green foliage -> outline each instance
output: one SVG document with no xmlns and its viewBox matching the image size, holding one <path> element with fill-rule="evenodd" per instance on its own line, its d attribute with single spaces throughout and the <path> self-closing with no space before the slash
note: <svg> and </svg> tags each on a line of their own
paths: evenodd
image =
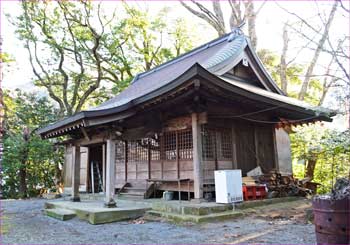
<svg viewBox="0 0 350 245">
<path fill-rule="evenodd" d="M 294 98 L 298 98 L 302 84 L 302 78 L 305 71 L 305 66 L 296 63 L 292 63 L 287 66 L 286 72 L 286 76 L 288 83 L 287 95 Z M 280 58 L 274 53 L 266 49 L 258 50 L 258 54 L 266 69 L 268 70 L 272 77 L 279 87 L 281 87 L 280 68 Z M 318 105 L 324 89 L 320 80 L 316 79 L 311 79 L 306 96 L 305 95 L 304 101 L 310 104 L 314 105 Z"/>
<path fill-rule="evenodd" d="M 350 130 L 345 131 L 343 132 L 327 129 L 318 124 L 313 126 L 303 127 L 298 127 L 295 134 L 291 134 L 291 141 L 293 164 L 293 172 L 296 177 L 300 178 L 304 178 L 305 174 L 305 164 L 312 158 L 317 158 L 313 181 L 322 184 L 319 188 L 319 193 L 326 193 L 330 191 L 336 178 L 344 177 L 348 177 L 350 173 Z"/>
<path fill-rule="evenodd" d="M 42 140 L 35 132 L 36 129 L 57 120 L 57 111 L 46 97 L 39 97 L 36 94 L 23 92 L 17 89 L 12 95 L 7 90 L 4 95 L 5 111 L 5 123 L 4 150 L 2 166 L 2 180 L 1 184 L 4 198 L 15 198 L 22 197 L 19 192 L 20 180 L 20 169 L 24 167 L 26 174 L 26 184 L 28 196 L 36 196 L 40 193 L 47 190 L 55 190 L 57 183 L 55 177 L 58 176 L 57 170 L 62 162 L 63 156 L 63 150 L 55 146 L 52 141 Z M 26 129 L 30 133 L 27 142 L 23 136 Z"/>
<path fill-rule="evenodd" d="M 16 33 L 28 51 L 35 78 L 35 85 L 45 88 L 52 99 L 58 103 L 61 117 L 73 114 L 88 107 L 98 104 L 111 97 L 113 92 L 117 93 L 123 90 L 137 73 L 146 71 L 176 56 L 192 47 L 191 42 L 192 38 L 184 22 L 180 18 L 172 25 L 167 25 L 168 10 L 164 9 L 155 14 L 148 11 L 143 11 L 124 2 L 117 5 L 114 11 L 104 9 L 102 4 L 91 1 L 21 1 L 22 15 L 12 21 L 16 29 Z"/>
<path fill-rule="evenodd" d="M 3 53 L 0 53 L 0 61 L 3 63 L 9 63 L 14 61 L 14 58 L 9 54 L 5 52 L 1 52 Z"/>
</svg>

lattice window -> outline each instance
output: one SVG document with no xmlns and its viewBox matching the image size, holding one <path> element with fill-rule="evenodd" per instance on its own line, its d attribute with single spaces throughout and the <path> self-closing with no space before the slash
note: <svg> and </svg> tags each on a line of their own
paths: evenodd
<svg viewBox="0 0 350 245">
<path fill-rule="evenodd" d="M 148 144 L 144 139 L 142 140 L 132 141 L 128 141 L 128 161 L 148 161 Z"/>
<path fill-rule="evenodd" d="M 202 131 L 202 140 L 203 150 L 202 155 L 204 160 L 215 160 L 216 157 L 219 160 L 232 160 L 232 134 L 230 130 L 226 129 L 209 129 L 203 126 Z"/>
<path fill-rule="evenodd" d="M 182 159 L 192 159 L 193 157 L 193 147 L 192 130 L 184 130 L 178 132 L 178 138 L 179 158 Z"/>
<path fill-rule="evenodd" d="M 123 141 L 118 140 L 117 142 L 116 140 L 116 152 L 115 150 L 116 156 L 116 161 L 124 161 L 125 159 L 125 142 Z"/>
<path fill-rule="evenodd" d="M 202 154 L 203 160 L 214 160 L 215 158 L 215 150 L 216 134 L 214 130 L 208 129 L 207 128 L 203 126 L 202 129 Z"/>
<path fill-rule="evenodd" d="M 152 138 L 150 139 L 149 140 L 149 145 L 151 153 L 151 160 L 154 161 L 161 160 L 160 147 L 160 139 L 158 138 L 157 140 Z"/>
<path fill-rule="evenodd" d="M 167 132 L 163 134 L 164 150 L 164 159 L 167 160 L 175 160 L 177 159 L 176 144 L 176 132 Z"/>
<path fill-rule="evenodd" d="M 221 130 L 219 131 L 218 132 L 218 139 L 220 143 L 220 146 L 218 150 L 218 159 L 221 160 L 232 160 L 232 134 L 230 130 Z"/>
</svg>

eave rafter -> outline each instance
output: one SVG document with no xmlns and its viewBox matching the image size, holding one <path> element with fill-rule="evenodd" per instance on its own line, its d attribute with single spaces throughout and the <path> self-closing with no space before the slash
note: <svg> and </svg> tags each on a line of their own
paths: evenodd
<svg viewBox="0 0 350 245">
<path fill-rule="evenodd" d="M 66 134 L 75 130 L 80 129 L 85 126 L 83 121 L 79 121 L 81 122 L 78 122 L 71 124 L 68 125 L 49 132 L 42 135 L 42 138 L 46 139 L 54 137 L 58 137 Z"/>
</svg>

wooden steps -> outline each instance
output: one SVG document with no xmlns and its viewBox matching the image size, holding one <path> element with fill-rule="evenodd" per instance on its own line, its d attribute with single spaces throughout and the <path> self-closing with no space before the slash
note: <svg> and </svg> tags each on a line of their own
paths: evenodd
<svg viewBox="0 0 350 245">
<path fill-rule="evenodd" d="M 125 183 L 123 186 L 118 192 L 119 197 L 124 197 L 128 198 L 129 197 L 133 199 L 137 198 L 138 199 L 150 198 L 149 197 L 150 190 L 151 188 L 151 184 L 147 189 L 146 183 L 143 185 L 139 183 Z"/>
</svg>

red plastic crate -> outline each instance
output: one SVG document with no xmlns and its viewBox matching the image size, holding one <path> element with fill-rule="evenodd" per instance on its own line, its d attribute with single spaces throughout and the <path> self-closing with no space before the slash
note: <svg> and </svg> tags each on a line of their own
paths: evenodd
<svg viewBox="0 0 350 245">
<path fill-rule="evenodd" d="M 266 194 L 266 189 L 264 185 L 248 185 L 250 186 L 245 185 L 242 187 L 243 193 L 243 197 L 245 201 L 249 200 L 253 200 L 262 199 L 266 198 L 267 192 Z"/>
</svg>

